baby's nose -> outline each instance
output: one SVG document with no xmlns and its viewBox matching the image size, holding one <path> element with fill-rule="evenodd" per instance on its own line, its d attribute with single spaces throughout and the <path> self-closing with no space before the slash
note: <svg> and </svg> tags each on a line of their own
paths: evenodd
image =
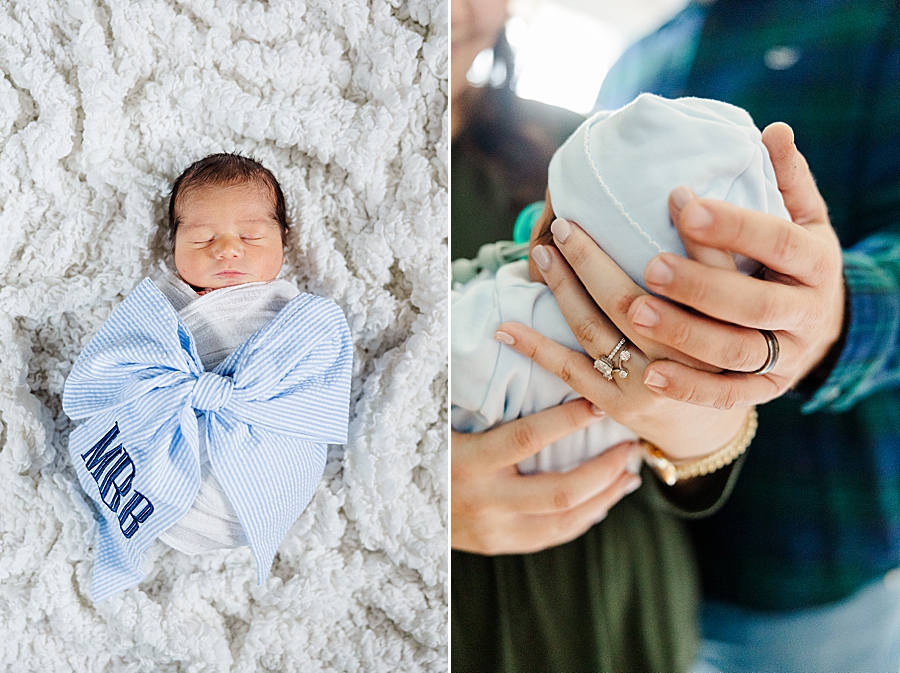
<svg viewBox="0 0 900 673">
<path fill-rule="evenodd" d="M 243 252 L 243 245 L 239 237 L 226 237 L 216 241 L 213 251 L 215 257 L 220 259 L 227 258 L 233 258 L 241 256 Z"/>
</svg>

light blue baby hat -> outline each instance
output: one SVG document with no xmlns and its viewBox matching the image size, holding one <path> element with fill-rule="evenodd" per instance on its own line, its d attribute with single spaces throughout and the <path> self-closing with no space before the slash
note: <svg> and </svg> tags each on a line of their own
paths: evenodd
<svg viewBox="0 0 900 673">
<path fill-rule="evenodd" d="M 555 215 L 577 223 L 607 252 L 634 281 L 646 289 L 643 278 L 646 265 L 659 252 L 686 253 L 669 216 L 667 202 L 671 190 L 684 184 L 701 197 L 727 201 L 734 205 L 790 219 L 778 189 L 770 157 L 749 114 L 741 108 L 717 101 L 697 98 L 666 99 L 650 94 L 643 94 L 617 112 L 601 111 L 586 120 L 553 156 L 549 168 L 549 191 Z M 739 269 L 747 274 L 755 272 L 760 264 L 739 255 L 734 256 Z"/>
</svg>

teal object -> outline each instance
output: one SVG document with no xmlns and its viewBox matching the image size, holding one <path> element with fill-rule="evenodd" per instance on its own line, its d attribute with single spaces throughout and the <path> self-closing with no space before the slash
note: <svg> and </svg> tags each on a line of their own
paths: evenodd
<svg viewBox="0 0 900 673">
<path fill-rule="evenodd" d="M 516 243 L 528 243 L 530 239 L 532 228 L 539 218 L 545 206 L 545 201 L 538 201 L 527 206 L 519 213 L 514 224 L 513 233 L 513 241 Z"/>
</svg>

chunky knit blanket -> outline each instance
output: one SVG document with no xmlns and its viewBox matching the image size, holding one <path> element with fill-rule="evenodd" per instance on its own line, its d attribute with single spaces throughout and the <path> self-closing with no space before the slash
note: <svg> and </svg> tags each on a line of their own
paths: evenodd
<svg viewBox="0 0 900 673">
<path fill-rule="evenodd" d="M 447 459 L 446 413 L 447 287 L 447 4 L 440 0 L 141 0 L 13 0 L 0 5 L 0 460 L 0 670 L 53 672 L 281 671 L 442 671 L 447 669 Z M 293 226 L 282 276 L 305 291 L 337 301 L 347 316 L 355 346 L 349 442 L 330 448 L 324 480 L 280 547 L 267 582 L 257 587 L 252 553 L 246 547 L 187 557 L 157 541 L 148 551 L 146 581 L 99 604 L 88 599 L 97 527 L 95 511 L 76 479 L 65 448 L 73 425 L 60 408 L 63 383 L 79 353 L 113 310 L 142 278 L 172 264 L 164 227 L 166 196 L 172 181 L 190 162 L 217 151 L 239 152 L 259 159 L 281 180 Z"/>
</svg>

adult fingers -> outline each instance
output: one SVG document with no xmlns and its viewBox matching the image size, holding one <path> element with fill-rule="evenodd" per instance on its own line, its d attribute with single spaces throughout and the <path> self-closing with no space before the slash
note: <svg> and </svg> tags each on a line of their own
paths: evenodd
<svg viewBox="0 0 900 673">
<path fill-rule="evenodd" d="M 830 252 L 820 238 L 806 229 L 774 215 L 749 210 L 721 201 L 697 198 L 686 205 L 676 226 L 683 239 L 690 239 L 702 245 L 740 253 L 789 278 L 800 279 L 806 284 L 816 286 L 831 277 L 831 267 L 822 263 L 822 259 L 830 259 Z"/>
<path fill-rule="evenodd" d="M 673 301 L 683 304 L 715 319 L 757 329 L 788 330 L 815 322 L 816 316 L 810 314 L 817 306 L 808 302 L 801 288 L 787 284 L 775 283 L 719 269 L 712 269 L 670 253 L 655 256 L 648 265 L 644 276 L 649 288 Z"/>
<path fill-rule="evenodd" d="M 645 371 L 645 382 L 647 386 L 673 400 L 690 403 L 694 405 L 724 409 L 749 406 L 766 402 L 778 397 L 784 390 L 783 380 L 773 375 L 760 376 L 735 372 L 725 372 L 717 374 L 699 371 L 672 361 L 657 361 L 650 364 Z"/>
<path fill-rule="evenodd" d="M 704 366 L 702 362 L 689 357 L 665 345 L 645 339 L 632 328 L 626 316 L 628 309 L 636 299 L 647 295 L 580 227 L 564 220 L 556 220 L 552 226 L 558 250 L 546 245 L 532 251 L 532 258 L 543 260 L 539 267 L 572 331 L 584 349 L 595 358 L 608 353 L 622 334 L 651 358 L 673 358 L 693 366 Z M 565 255 L 565 260 L 560 259 L 560 254 Z"/>
<path fill-rule="evenodd" d="M 452 432 L 453 450 L 452 471 L 454 481 L 495 471 L 512 466 L 536 453 L 556 441 L 595 422 L 605 414 L 586 399 L 577 399 L 503 424 L 491 430 L 481 433 L 468 434 Z"/>
<path fill-rule="evenodd" d="M 558 248 L 580 281 L 594 300 L 620 329 L 627 326 L 622 319 L 627 308 L 636 297 L 646 294 L 580 227 L 563 219 L 556 219 L 550 227 Z M 549 284 L 565 265 L 553 265 L 550 269 L 541 268 L 542 273 Z M 555 286 L 551 287 L 556 297 Z"/>
<path fill-rule="evenodd" d="M 696 313 L 689 312 L 675 304 L 649 295 L 635 301 L 629 311 L 628 316 L 635 330 L 647 339 L 663 342 L 693 358 L 704 360 L 709 366 L 695 367 L 704 371 L 728 370 L 750 372 L 759 368 L 767 361 L 768 347 L 765 339 L 759 331 L 721 322 Z M 782 337 L 780 344 L 785 351 L 785 357 L 789 357 L 788 350 L 793 344 Z"/>
<path fill-rule="evenodd" d="M 609 488 L 577 507 L 566 511 L 552 514 L 524 516 L 519 521 L 523 534 L 522 538 L 515 542 L 516 551 L 503 553 L 531 553 L 562 544 L 578 538 L 594 525 L 605 518 L 611 508 L 627 495 L 635 491 L 641 484 L 640 477 L 625 472 Z"/>
<path fill-rule="evenodd" d="M 685 237 L 682 241 L 687 257 L 710 267 L 732 270 L 736 269 L 734 259 L 730 252 L 703 245 L 692 239 Z M 686 205 L 697 197 L 690 189 L 681 185 L 671 192 L 668 201 L 669 214 L 672 222 L 679 222 L 681 212 Z"/>
<path fill-rule="evenodd" d="M 533 258 L 543 260 L 539 268 L 544 278 L 576 339 L 588 353 L 594 353 L 598 356 L 607 353 L 618 342 L 620 331 L 601 309 L 569 265 L 562 259 L 559 251 L 550 246 L 536 246 L 532 253 Z M 609 258 L 601 249 L 595 245 L 601 264 Z"/>
<path fill-rule="evenodd" d="M 827 208 L 818 190 L 805 158 L 795 146 L 793 130 L 786 124 L 777 122 L 768 126 L 762 133 L 762 140 L 768 150 L 776 175 L 776 179 L 787 209 L 795 223 L 802 224 L 828 222 Z"/>
<path fill-rule="evenodd" d="M 498 485 L 498 495 L 511 510 L 523 513 L 538 514 L 550 514 L 568 511 L 581 505 L 610 489 L 626 472 L 635 476 L 641 466 L 642 450 L 635 442 L 624 442 L 568 472 L 544 472 L 527 475 L 519 479 L 507 480 Z"/>
<path fill-rule="evenodd" d="M 584 397 L 591 400 L 601 408 L 607 411 L 616 406 L 622 398 L 623 392 L 617 385 L 606 380 L 594 369 L 593 362 L 588 356 L 570 349 L 524 325 L 510 322 L 501 324 L 498 331 L 505 335 L 504 342 L 518 352 L 532 360 L 541 367 L 559 378 Z M 615 346 L 614 341 L 608 350 Z"/>
</svg>

